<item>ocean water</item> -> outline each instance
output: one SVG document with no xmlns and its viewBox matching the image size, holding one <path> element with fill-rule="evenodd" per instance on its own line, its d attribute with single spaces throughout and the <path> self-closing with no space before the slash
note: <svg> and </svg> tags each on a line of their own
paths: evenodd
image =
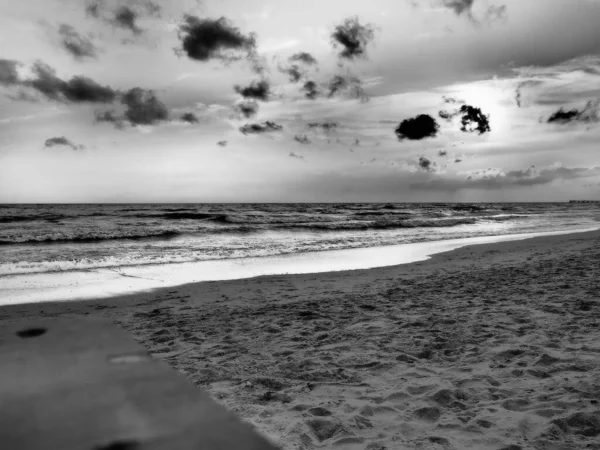
<svg viewBox="0 0 600 450">
<path fill-rule="evenodd" d="M 28 274 L 47 274 L 66 271 L 115 270 L 131 267 L 259 257 L 406 244 L 478 237 L 600 228 L 600 204 L 549 203 L 429 204 L 96 204 L 74 205 L 0 205 L 0 278 Z"/>
</svg>

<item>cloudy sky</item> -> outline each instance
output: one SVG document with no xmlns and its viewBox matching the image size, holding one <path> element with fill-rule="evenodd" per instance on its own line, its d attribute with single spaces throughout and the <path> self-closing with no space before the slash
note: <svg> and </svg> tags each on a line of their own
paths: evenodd
<svg viewBox="0 0 600 450">
<path fill-rule="evenodd" d="M 30 0 L 0 5 L 0 202 L 120 202 L 553 201 L 600 197 L 600 0 L 170 0 Z"/>
</svg>

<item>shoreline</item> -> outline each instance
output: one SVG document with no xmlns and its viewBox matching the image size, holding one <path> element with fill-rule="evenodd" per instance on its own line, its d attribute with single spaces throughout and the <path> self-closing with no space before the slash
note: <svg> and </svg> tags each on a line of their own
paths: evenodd
<svg viewBox="0 0 600 450">
<path fill-rule="evenodd" d="M 277 275 L 227 281 L 197 283 L 119 297 L 86 301 L 20 304 L 0 307 L 0 324 L 29 319 L 34 324 L 37 319 L 86 315 L 105 317 L 126 330 L 153 355 L 186 375 L 189 379 L 285 450 L 321 448 L 375 449 L 384 448 L 453 448 L 485 450 L 543 448 L 593 448 L 600 433 L 600 249 L 600 230 L 488 244 L 472 245 L 434 255 L 425 261 L 391 267 L 315 274 Z"/>
<path fill-rule="evenodd" d="M 600 228 L 589 229 L 485 236 L 386 246 L 285 254 L 276 256 L 202 261 L 190 263 L 164 264 L 125 267 L 117 269 L 107 268 L 89 269 L 58 272 L 9 275 L 3 278 L 4 285 L 0 292 L 6 300 L 0 300 L 0 307 L 12 304 L 45 303 L 56 301 L 83 301 L 124 296 L 139 293 L 149 293 L 158 289 L 177 288 L 188 284 L 248 279 L 265 276 L 330 273 L 393 267 L 427 260 L 438 254 L 473 245 L 482 245 L 595 231 Z"/>
</svg>

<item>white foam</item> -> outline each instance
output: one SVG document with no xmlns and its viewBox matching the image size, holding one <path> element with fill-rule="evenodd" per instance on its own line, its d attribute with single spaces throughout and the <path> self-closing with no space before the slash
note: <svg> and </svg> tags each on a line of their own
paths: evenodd
<svg viewBox="0 0 600 450">
<path fill-rule="evenodd" d="M 0 305 L 55 301 L 66 301 L 101 298 L 196 282 L 241 279 L 265 275 L 314 273 L 363 269 L 391 266 L 426 260 L 432 255 L 469 245 L 521 240 L 539 236 L 550 236 L 598 230 L 598 227 L 589 229 L 478 237 L 378 247 L 312 252 L 264 257 L 204 261 L 184 263 L 135 266 L 119 269 L 76 270 L 63 272 L 13 275 L 0 278 Z"/>
</svg>

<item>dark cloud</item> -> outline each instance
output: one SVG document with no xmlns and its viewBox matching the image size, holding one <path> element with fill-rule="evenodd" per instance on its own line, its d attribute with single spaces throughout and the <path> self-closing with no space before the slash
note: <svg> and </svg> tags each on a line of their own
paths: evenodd
<svg viewBox="0 0 600 450">
<path fill-rule="evenodd" d="M 307 81 L 303 86 L 301 90 L 305 93 L 305 97 L 312 100 L 316 99 L 319 95 L 319 88 L 316 82 L 312 81 Z"/>
<path fill-rule="evenodd" d="M 448 155 L 448 152 L 445 150 L 441 150 L 437 152 L 440 157 L 444 157 Z"/>
<path fill-rule="evenodd" d="M 120 101 L 126 106 L 125 117 L 132 125 L 151 125 L 168 119 L 168 109 L 155 95 L 153 91 L 137 87 L 126 92 Z"/>
<path fill-rule="evenodd" d="M 482 113 L 481 109 L 470 105 L 464 105 L 460 107 L 461 121 L 461 131 L 466 132 L 478 132 L 479 135 L 492 131 L 489 122 L 489 116 Z"/>
<path fill-rule="evenodd" d="M 250 99 L 254 99 L 264 101 L 268 101 L 270 94 L 270 83 L 266 80 L 261 80 L 259 81 L 253 81 L 249 86 L 243 87 L 236 85 L 234 88 L 236 92 L 245 98 Z"/>
<path fill-rule="evenodd" d="M 181 120 L 188 123 L 198 123 L 199 121 L 198 117 L 193 113 L 191 112 L 187 112 L 183 114 L 182 113 Z"/>
<path fill-rule="evenodd" d="M 239 59 L 239 52 L 245 53 L 249 57 L 254 57 L 256 53 L 256 39 L 253 34 L 245 35 L 224 17 L 217 19 L 203 19 L 190 15 L 185 15 L 183 22 L 179 26 L 178 35 L 182 45 L 179 51 L 183 52 L 191 59 L 199 61 L 207 61 L 212 59 L 231 60 Z M 231 52 L 237 52 L 238 56 L 231 54 Z"/>
<path fill-rule="evenodd" d="M 453 11 L 457 15 L 472 15 L 472 8 L 475 0 L 443 0 L 443 6 Z"/>
<path fill-rule="evenodd" d="M 366 48 L 370 42 L 375 38 L 375 29 L 373 25 L 369 24 L 362 25 L 359 21 L 358 17 L 352 17 L 344 20 L 342 24 L 336 26 L 331 36 L 332 45 L 337 48 L 342 47 L 338 57 L 350 60 L 359 57 L 366 57 Z"/>
<path fill-rule="evenodd" d="M 61 101 L 67 101 L 77 103 L 85 102 L 100 103 L 108 103 L 114 101 L 119 92 L 107 86 L 103 86 L 88 77 L 80 76 L 75 76 L 66 81 L 56 76 L 56 71 L 45 63 L 38 61 L 33 66 L 32 70 L 34 78 L 20 81 L 19 84 L 33 89 L 50 99 Z"/>
<path fill-rule="evenodd" d="M 14 60 L 0 59 L 0 85 L 10 86 L 19 83 L 19 75 L 17 69 L 21 64 L 19 62 Z"/>
<path fill-rule="evenodd" d="M 294 62 L 299 62 L 308 65 L 315 65 L 319 62 L 309 53 L 305 52 L 299 52 L 289 57 L 289 61 Z"/>
<path fill-rule="evenodd" d="M 240 128 L 240 132 L 244 134 L 260 134 L 270 132 L 278 131 L 282 129 L 282 126 L 270 121 L 267 121 L 261 124 L 257 123 L 251 124 L 247 124 Z"/>
<path fill-rule="evenodd" d="M 573 180 L 597 177 L 600 175 L 600 166 L 585 168 L 577 167 L 573 168 L 563 167 L 554 167 L 539 169 L 532 165 L 525 169 L 506 171 L 490 168 L 481 170 L 474 172 L 462 179 L 448 179 L 438 178 L 422 183 L 414 184 L 410 186 L 423 189 L 444 190 L 456 190 L 468 188 L 499 189 L 504 189 L 510 187 L 537 186 L 549 184 L 557 180 Z"/>
<path fill-rule="evenodd" d="M 330 98 L 341 92 L 350 92 L 354 97 L 359 98 L 365 100 L 367 99 L 366 95 L 362 86 L 362 81 L 357 77 L 349 75 L 346 76 L 342 75 L 334 75 L 330 81 L 328 86 L 329 91 L 328 96 Z"/>
<path fill-rule="evenodd" d="M 457 160 L 456 158 L 454 162 L 457 163 L 463 162 L 462 161 L 462 159 L 457 158 Z"/>
<path fill-rule="evenodd" d="M 220 140 L 222 141 L 217 142 L 217 145 L 221 147 L 226 147 L 228 145 L 228 141 L 224 140 Z"/>
<path fill-rule="evenodd" d="M 600 100 L 595 100 L 593 101 L 588 101 L 582 110 L 578 110 L 580 109 L 565 110 L 561 108 L 553 113 L 547 120 L 547 123 L 551 123 L 566 124 L 574 122 L 592 123 L 596 123 L 600 121 L 599 111 L 600 107 Z"/>
<path fill-rule="evenodd" d="M 418 164 L 418 165 L 422 170 L 429 171 L 434 171 L 435 169 L 434 170 L 435 163 L 431 163 L 433 162 L 427 158 L 422 156 L 423 157 L 419 157 Z"/>
<path fill-rule="evenodd" d="M 82 35 L 70 25 L 66 24 L 61 24 L 58 30 L 61 40 L 61 44 L 74 59 L 79 60 L 83 60 L 87 58 L 93 59 L 97 57 L 97 50 L 93 42 L 87 37 Z"/>
<path fill-rule="evenodd" d="M 254 100 L 246 100 L 239 103 L 235 106 L 235 110 L 239 113 L 243 115 L 244 117 L 249 118 L 254 117 L 257 113 L 259 109 L 258 103 Z"/>
<path fill-rule="evenodd" d="M 523 92 L 524 88 L 529 87 L 534 87 L 544 83 L 540 80 L 528 80 L 520 83 L 515 90 L 515 102 L 519 108 L 523 107 Z"/>
<path fill-rule="evenodd" d="M 314 123 L 309 123 L 308 122 L 307 127 L 313 129 L 318 128 L 322 129 L 327 132 L 333 130 L 337 128 L 339 124 L 336 122 L 312 122 Z"/>
<path fill-rule="evenodd" d="M 306 74 L 306 70 L 300 66 L 309 66 L 316 65 L 317 61 L 310 53 L 304 52 L 300 52 L 293 55 L 288 58 L 289 65 L 279 67 L 280 72 L 287 74 L 291 82 L 296 83 L 300 81 Z"/>
<path fill-rule="evenodd" d="M 114 26 L 130 30 L 134 34 L 138 35 L 142 33 L 142 29 L 138 27 L 136 23 L 138 16 L 134 10 L 127 6 L 122 6 L 116 10 L 113 17 L 111 21 Z"/>
<path fill-rule="evenodd" d="M 450 121 L 459 113 L 457 111 L 453 112 L 450 112 L 446 110 L 442 110 L 438 112 L 439 117 L 445 120 Z"/>
<path fill-rule="evenodd" d="M 403 120 L 395 130 L 397 137 L 401 140 L 407 139 L 412 140 L 418 140 L 435 137 L 438 133 L 439 129 L 439 125 L 434 118 L 426 114 L 422 114 L 412 118 Z"/>
<path fill-rule="evenodd" d="M 302 78 L 304 74 L 303 73 L 299 66 L 294 64 L 294 65 L 279 68 L 280 71 L 287 74 L 291 82 L 295 83 L 299 82 Z"/>
<path fill-rule="evenodd" d="M 294 135 L 294 140 L 302 144 L 310 144 L 311 141 L 310 140 L 307 135 L 296 135 L 295 137 Z"/>
<path fill-rule="evenodd" d="M 464 100 L 455 98 L 454 97 L 444 96 L 442 98 L 444 102 L 444 103 L 453 104 L 464 104 L 465 102 Z"/>
<path fill-rule="evenodd" d="M 304 160 L 305 160 L 304 156 L 299 155 L 293 152 L 290 152 L 289 156 L 293 158 Z"/>
<path fill-rule="evenodd" d="M 50 138 L 45 141 L 44 147 L 49 148 L 57 146 L 66 146 L 71 148 L 74 150 L 79 150 L 85 147 L 82 145 L 77 145 L 65 137 L 63 136 L 61 137 L 56 137 Z"/>
<path fill-rule="evenodd" d="M 103 122 L 112 123 L 116 128 L 121 129 L 125 126 L 125 118 L 121 116 L 116 115 L 115 111 L 109 110 L 107 111 L 95 111 L 95 118 L 97 122 Z"/>
<path fill-rule="evenodd" d="M 151 0 L 140 0 L 126 4 L 118 4 L 97 0 L 93 0 L 88 3 L 85 9 L 86 14 L 97 19 L 100 19 L 116 28 L 120 28 L 130 31 L 135 35 L 140 35 L 145 31 L 137 25 L 138 19 L 145 15 L 159 16 L 161 9 L 159 5 Z"/>
</svg>

